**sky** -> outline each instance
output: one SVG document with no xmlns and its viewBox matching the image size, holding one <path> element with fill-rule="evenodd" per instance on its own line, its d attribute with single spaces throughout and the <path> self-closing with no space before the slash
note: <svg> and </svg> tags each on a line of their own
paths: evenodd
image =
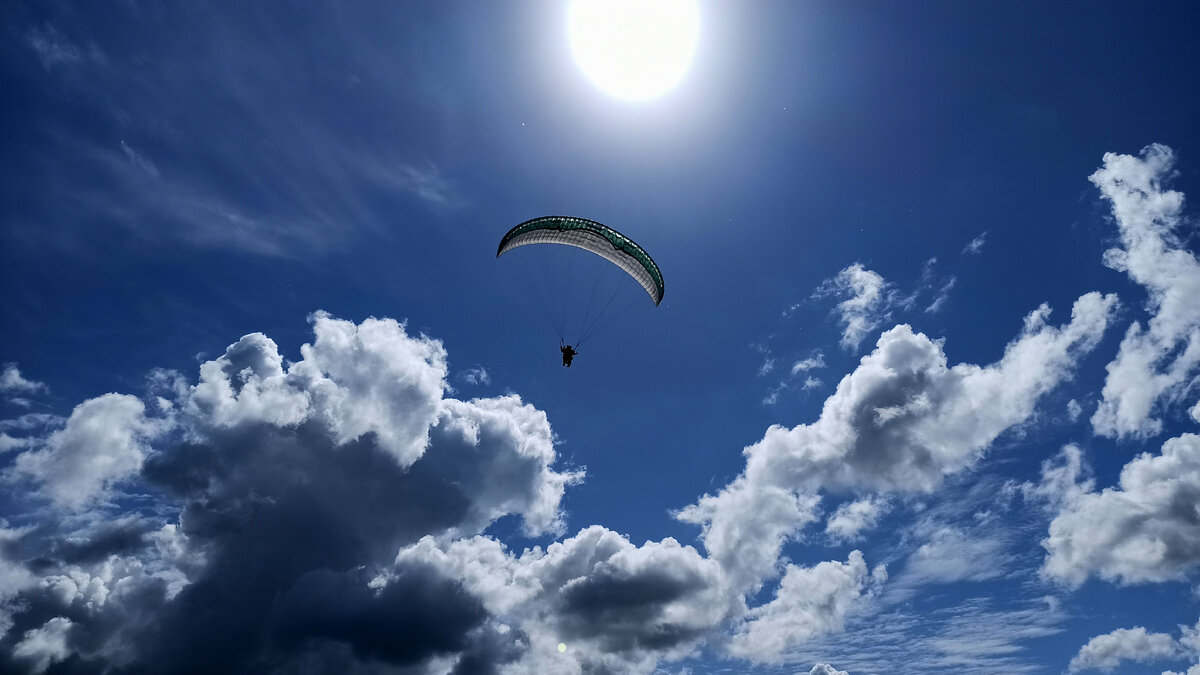
<svg viewBox="0 0 1200 675">
<path fill-rule="evenodd" d="M 693 50 L 670 87 L 635 98 L 612 92 L 581 55 L 570 2 L 207 2 L 12 0 L 0 6 L 0 327 L 0 673 L 611 673 L 864 675 L 894 673 L 1200 673 L 1200 167 L 1200 11 L 1192 2 L 697 2 Z M 500 237 L 519 222 L 548 214 L 588 217 L 627 234 L 655 258 L 666 284 L 661 305 L 589 253 L 544 244 L 495 255 Z M 579 341 L 578 322 L 601 288 L 603 323 L 563 369 L 558 340 Z M 677 38 L 671 27 L 655 30 L 655 45 Z"/>
</svg>

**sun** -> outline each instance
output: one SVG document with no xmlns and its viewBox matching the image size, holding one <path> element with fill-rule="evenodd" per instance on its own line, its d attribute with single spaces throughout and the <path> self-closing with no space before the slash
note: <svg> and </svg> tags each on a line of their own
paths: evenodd
<svg viewBox="0 0 1200 675">
<path fill-rule="evenodd" d="M 645 100 L 664 93 L 681 79 L 691 60 L 696 46 L 699 20 L 695 0 L 572 0 L 569 9 L 569 32 L 573 53 L 580 66 L 599 87 L 617 97 L 630 100 Z"/>
</svg>

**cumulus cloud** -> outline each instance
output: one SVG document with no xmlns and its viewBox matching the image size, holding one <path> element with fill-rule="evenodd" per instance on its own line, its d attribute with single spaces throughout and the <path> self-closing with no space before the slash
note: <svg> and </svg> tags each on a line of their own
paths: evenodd
<svg viewBox="0 0 1200 675">
<path fill-rule="evenodd" d="M 528 536 L 561 532 L 564 489 L 583 474 L 556 470 L 552 432 L 545 414 L 514 395 L 466 401 L 446 397 L 446 353 L 437 340 L 408 334 L 401 322 L 372 318 L 356 324 L 318 312 L 312 316 L 315 341 L 300 348 L 301 360 L 287 364 L 273 341 L 261 334 L 246 335 L 201 368 L 193 386 L 164 375 L 156 386 L 164 394 L 152 411 L 131 395 L 109 394 L 79 404 L 64 425 L 15 457 L 10 480 L 31 480 L 60 507 L 95 506 L 93 512 L 61 520 L 52 512 L 30 512 L 38 526 L 4 531 L 0 539 L 0 621 L 0 669 L 47 667 L 68 658 L 86 672 L 110 669 L 228 672 L 363 670 L 403 667 L 486 673 L 521 656 L 520 629 L 498 625 L 484 600 L 447 571 L 416 560 L 398 560 L 395 553 L 429 536 L 441 541 L 475 537 L 501 517 L 515 516 Z M 143 509 L 104 503 L 118 485 Z M 714 567 L 691 551 L 699 566 Z"/>
<path fill-rule="evenodd" d="M 808 675 L 849 675 L 848 671 L 841 671 L 828 664 L 818 663 L 813 666 Z"/>
<path fill-rule="evenodd" d="M 1131 584 L 1182 579 L 1200 566 L 1200 518 L 1194 505 L 1200 502 L 1200 436 L 1188 434 L 1165 441 L 1160 454 L 1142 453 L 1122 469 L 1118 485 L 1095 492 L 1090 482 L 1079 483 L 1077 477 L 1082 472 L 1078 449 L 1067 449 L 1065 463 L 1043 467 L 1042 493 L 1053 496 L 1061 506 L 1049 527 L 1048 537 L 1041 543 L 1048 553 L 1042 569 L 1043 575 L 1074 587 L 1080 585 L 1091 575 L 1126 584 Z"/>
<path fill-rule="evenodd" d="M 1077 357 L 1092 350 L 1104 331 L 1116 297 L 1090 293 L 1076 300 L 1071 321 L 1059 328 L 1046 324 L 1050 309 L 1044 305 L 1026 317 L 1024 329 L 1006 348 L 1002 359 L 986 367 L 963 363 L 950 367 L 940 344 L 902 324 L 882 334 L 874 351 L 862 359 L 856 370 L 842 379 L 815 422 L 791 428 L 772 426 L 761 440 L 745 449 L 746 467 L 729 485 L 677 513 L 679 518 L 702 526 L 706 549 L 742 582 L 753 585 L 771 572 L 784 539 L 816 518 L 817 491 L 931 491 L 947 476 L 973 465 L 1000 433 L 1028 419 L 1041 396 L 1071 376 Z"/>
<path fill-rule="evenodd" d="M 866 498 L 844 503 L 838 507 L 834 514 L 829 517 L 826 523 L 826 533 L 835 541 L 854 541 L 861 538 L 863 531 L 872 528 L 883 514 L 887 512 L 888 504 L 886 500 L 876 497 Z"/>
<path fill-rule="evenodd" d="M 33 479 L 56 505 L 71 509 L 79 509 L 107 497 L 109 489 L 116 484 L 137 474 L 150 451 L 149 441 L 163 430 L 163 423 L 146 418 L 144 404 L 136 397 L 118 394 L 107 394 L 83 403 L 76 407 L 62 429 L 50 435 L 43 447 L 20 454 L 8 475 L 9 481 L 25 478 Z"/>
<path fill-rule="evenodd" d="M 1182 223 L 1183 193 L 1163 188 L 1163 183 L 1173 175 L 1174 155 L 1170 148 L 1157 144 L 1146 147 L 1138 157 L 1107 152 L 1103 166 L 1089 178 L 1111 204 L 1113 218 L 1120 232 L 1121 246 L 1105 251 L 1104 264 L 1127 275 L 1147 290 L 1148 327 L 1137 321 L 1128 328 L 1115 359 L 1109 365 L 1101 403 L 1091 419 L 1097 434 L 1113 437 L 1129 436 L 1144 437 L 1160 433 L 1163 421 L 1155 416 L 1162 404 L 1171 403 L 1193 386 L 1200 367 L 1200 292 L 1200 261 L 1185 247 L 1177 231 Z"/>
<path fill-rule="evenodd" d="M 520 627 L 528 648 L 512 666 L 519 672 L 650 672 L 659 658 L 683 656 L 741 605 L 739 597 L 732 593 L 719 566 L 689 546 L 682 546 L 670 538 L 636 547 L 620 534 L 594 525 L 565 540 L 515 556 L 492 538 L 478 537 L 441 544 L 429 536 L 399 552 L 397 565 L 421 563 L 446 571 L 483 602 L 496 621 Z M 566 653 L 557 652 L 559 642 L 568 646 Z"/>
<path fill-rule="evenodd" d="M 1088 669 L 1113 670 L 1124 661 L 1148 662 L 1159 661 L 1173 657 L 1179 652 L 1175 639 L 1164 633 L 1150 633 L 1140 626 L 1132 629 L 1118 629 L 1110 633 L 1094 637 L 1086 643 L 1071 660 L 1068 666 L 1070 673 Z"/>
<path fill-rule="evenodd" d="M 855 263 L 842 270 L 834 277 L 825 281 L 814 293 L 814 297 L 828 297 L 843 298 L 836 308 L 842 327 L 842 337 L 840 342 L 843 348 L 856 351 L 864 337 L 875 329 L 886 318 L 896 296 L 894 288 L 876 272 L 867 269 L 860 263 Z"/>
<path fill-rule="evenodd" d="M 742 625 L 735 631 L 730 648 L 732 654 L 756 662 L 777 662 L 791 649 L 822 635 L 842 630 L 847 613 L 865 596 L 871 596 L 886 579 L 885 569 L 879 565 L 870 573 L 860 551 L 850 552 L 846 564 L 830 560 L 808 568 L 789 564 L 773 600 L 748 612 Z"/>
</svg>

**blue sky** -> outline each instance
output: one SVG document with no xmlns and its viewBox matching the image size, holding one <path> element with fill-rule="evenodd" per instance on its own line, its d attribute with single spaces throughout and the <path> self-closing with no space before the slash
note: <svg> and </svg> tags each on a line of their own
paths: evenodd
<svg viewBox="0 0 1200 675">
<path fill-rule="evenodd" d="M 14 1 L 1 8 L 0 259 L 0 672 L 712 673 L 1200 673 L 1200 248 L 1191 198 L 1200 193 L 1200 12 L 1191 3 L 701 2 L 695 55 L 679 83 L 657 97 L 631 102 L 599 89 L 572 56 L 566 3 L 537 0 L 501 3 L 80 3 Z M 658 308 L 625 285 L 614 319 L 562 369 L 555 330 L 528 284 L 546 265 L 567 294 L 584 304 L 594 272 L 565 249 L 494 254 L 501 235 L 522 220 L 552 214 L 580 215 L 611 225 L 644 245 L 664 272 L 666 296 Z"/>
</svg>

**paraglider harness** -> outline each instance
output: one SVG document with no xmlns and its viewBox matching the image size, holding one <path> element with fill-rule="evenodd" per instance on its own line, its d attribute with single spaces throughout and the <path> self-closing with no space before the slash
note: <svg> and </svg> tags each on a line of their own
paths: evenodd
<svg viewBox="0 0 1200 675">
<path fill-rule="evenodd" d="M 562 354 L 563 366 L 570 368 L 573 358 L 579 353 L 569 345 L 566 345 L 560 337 L 560 350 Z"/>
</svg>

